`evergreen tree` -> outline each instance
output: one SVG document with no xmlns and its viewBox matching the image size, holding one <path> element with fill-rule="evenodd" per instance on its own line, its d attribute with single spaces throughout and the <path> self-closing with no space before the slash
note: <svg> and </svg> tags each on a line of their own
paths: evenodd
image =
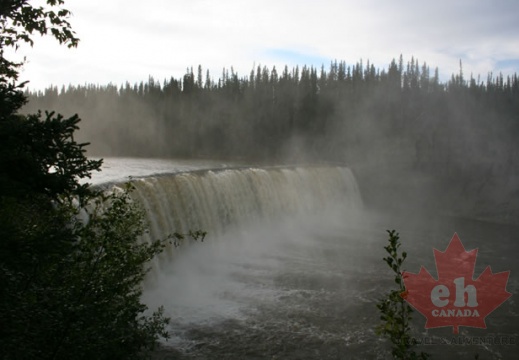
<svg viewBox="0 0 519 360">
<path fill-rule="evenodd" d="M 145 316 L 146 306 L 140 303 L 141 283 L 146 273 L 146 263 L 166 245 L 161 240 L 150 244 L 139 244 L 138 239 L 145 227 L 141 210 L 131 202 L 127 191 L 104 195 L 80 181 L 101 167 L 101 161 L 88 160 L 85 155 L 85 143 L 76 143 L 74 136 L 79 120 L 77 114 L 67 119 L 54 113 L 21 115 L 17 112 L 26 102 L 22 84 L 17 83 L 19 64 L 4 58 L 5 47 L 17 47 L 21 41 L 32 44 L 33 33 L 50 34 L 60 42 L 74 46 L 78 42 L 67 21 L 70 12 L 61 8 L 62 0 L 47 0 L 46 6 L 35 7 L 24 0 L 6 0 L 0 7 L 0 187 L 0 337 L 0 353 L 3 359 L 112 359 L 116 358 L 137 359 L 145 355 L 143 351 L 153 348 L 160 336 L 167 336 L 165 329 L 168 319 L 163 317 L 161 308 L 150 316 Z M 46 94 L 57 97 L 66 95 L 70 90 L 54 88 Z"/>
</svg>

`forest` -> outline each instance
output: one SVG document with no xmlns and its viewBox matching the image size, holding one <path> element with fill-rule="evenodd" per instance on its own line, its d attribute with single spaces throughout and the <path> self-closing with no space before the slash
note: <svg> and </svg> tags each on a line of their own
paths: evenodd
<svg viewBox="0 0 519 360">
<path fill-rule="evenodd" d="M 343 62 L 332 62 L 328 70 L 304 66 L 290 69 L 286 66 L 282 71 L 259 66 L 246 77 L 241 77 L 231 69 L 225 69 L 216 81 L 200 65 L 195 73 L 191 67 L 181 79 L 173 78 L 160 82 L 150 77 L 148 81 L 137 84 L 113 85 L 83 85 L 58 88 L 53 86 L 39 92 L 29 92 L 29 103 L 24 110 L 28 112 L 50 109 L 67 114 L 79 113 L 82 119 L 81 136 L 92 141 L 91 154 L 104 156 L 197 157 L 240 158 L 272 161 L 287 155 L 295 156 L 304 154 L 312 159 L 341 161 L 357 159 L 356 149 L 361 148 L 371 156 L 387 154 L 388 148 L 411 154 L 417 165 L 439 162 L 452 167 L 458 159 L 465 161 L 499 161 L 497 165 L 511 167 L 517 150 L 513 140 L 519 132 L 519 82 L 516 75 L 506 77 L 489 74 L 485 80 L 471 76 L 466 80 L 460 62 L 460 71 L 444 84 L 439 81 L 437 68 L 433 75 L 425 62 L 422 66 L 413 58 L 406 63 L 401 56 L 399 61 L 393 60 L 387 69 L 377 69 L 368 62 L 364 65 L 362 61 L 350 66 Z M 300 153 L 286 153 L 296 144 Z"/>
<path fill-rule="evenodd" d="M 0 224 L 0 353 L 4 359 L 144 359 L 157 347 L 159 339 L 170 337 L 165 307 L 149 308 L 143 300 L 143 284 L 151 260 L 169 246 L 177 246 L 183 235 L 178 233 L 146 243 L 139 240 L 149 227 L 143 207 L 131 197 L 132 183 L 107 192 L 86 182 L 94 171 L 101 170 L 104 156 L 222 159 L 248 165 L 269 164 L 336 163 L 350 167 L 356 176 L 367 207 L 399 204 L 408 207 L 408 214 L 421 207 L 448 209 L 449 213 L 485 215 L 485 211 L 506 221 L 519 218 L 518 114 L 518 76 L 465 77 L 461 61 L 459 71 L 446 82 L 440 82 L 438 68 L 432 71 L 413 57 L 406 63 L 402 56 L 391 61 L 387 68 L 378 69 L 368 61 L 354 64 L 334 60 L 328 68 L 307 66 L 280 69 L 257 66 L 246 77 L 225 68 L 218 79 L 201 67 L 188 69 L 182 78 L 161 81 L 151 78 L 138 84 L 76 85 L 30 92 L 18 78 L 25 62 L 11 61 L 7 49 L 15 50 L 24 43 L 32 46 L 36 35 L 47 36 L 69 47 L 76 47 L 79 41 L 68 22 L 71 12 L 63 8 L 64 0 L 47 0 L 35 5 L 26 0 L 8 0 L 0 6 Z M 397 248 L 398 233 L 390 232 L 390 244 Z M 191 237 L 204 239 L 205 232 L 190 232 Z M 351 255 L 357 258 L 363 249 L 355 249 Z M 329 306 L 335 320 L 338 307 Z"/>
<path fill-rule="evenodd" d="M 513 185 L 519 173 L 519 80 L 516 74 L 509 76 L 489 74 L 485 77 L 464 74 L 461 60 L 459 72 L 446 81 L 440 81 L 438 68 L 433 70 L 413 57 L 407 61 L 401 56 L 381 70 L 368 61 L 349 64 L 343 61 L 334 61 L 320 69 L 309 66 L 279 69 L 257 66 L 246 76 L 241 76 L 231 68 L 215 78 L 201 67 L 188 69 L 182 78 L 159 81 L 150 77 L 147 82 L 119 85 L 83 85 L 58 88 L 53 86 L 41 91 L 26 92 L 30 102 L 23 110 L 29 113 L 50 108 L 66 115 L 78 113 L 82 119 L 78 139 L 92 141 L 88 153 L 93 156 L 169 157 L 226 159 L 266 163 L 336 162 L 359 168 L 357 175 L 363 177 L 363 165 L 412 170 L 434 178 L 437 188 L 456 188 L 456 196 L 470 197 L 486 191 L 486 199 L 472 200 L 470 206 L 516 208 L 509 202 L 510 196 L 519 197 Z M 371 173 L 367 171 L 364 185 L 369 188 Z M 499 194 L 488 190 L 500 188 Z"/>
</svg>

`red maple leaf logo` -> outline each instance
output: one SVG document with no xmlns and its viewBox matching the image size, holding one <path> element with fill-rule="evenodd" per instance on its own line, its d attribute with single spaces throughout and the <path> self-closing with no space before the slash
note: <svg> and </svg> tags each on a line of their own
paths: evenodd
<svg viewBox="0 0 519 360">
<path fill-rule="evenodd" d="M 467 252 L 457 234 L 455 233 L 444 253 L 434 248 L 434 254 L 438 275 L 438 280 L 434 279 L 426 269 L 422 266 L 418 274 L 410 273 L 406 271 L 402 273 L 405 286 L 405 300 L 427 318 L 425 329 L 440 327 L 453 326 L 453 333 L 458 334 L 460 326 L 486 328 L 485 318 L 512 295 L 506 289 L 510 271 L 493 274 L 489 265 L 475 281 L 473 276 L 478 248 Z"/>
</svg>

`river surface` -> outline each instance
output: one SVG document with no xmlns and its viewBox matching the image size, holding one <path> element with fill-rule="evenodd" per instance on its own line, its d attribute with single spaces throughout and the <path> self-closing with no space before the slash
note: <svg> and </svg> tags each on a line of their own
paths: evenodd
<svg viewBox="0 0 519 360">
<path fill-rule="evenodd" d="M 425 344 L 416 348 L 441 359 L 475 358 L 477 353 L 480 359 L 515 359 L 519 340 L 519 308 L 516 298 L 519 286 L 518 273 L 519 227 L 415 212 L 383 213 L 370 209 L 353 209 L 336 206 L 318 214 L 299 216 L 284 216 L 274 221 L 261 221 L 237 227 L 218 237 L 208 234 L 207 241 L 180 247 L 173 256 L 161 259 L 145 284 L 144 301 L 151 309 L 164 304 L 166 314 L 171 318 L 170 337 L 154 355 L 155 359 L 390 359 L 389 343 L 374 333 L 380 317 L 376 304 L 394 285 L 392 273 L 382 260 L 387 239 L 386 229 L 396 229 L 408 254 L 405 269 L 417 273 L 423 265 L 436 277 L 433 248 L 444 251 L 456 231 L 467 250 L 479 248 L 474 279 L 490 264 L 494 272 L 511 270 L 507 289 L 513 296 L 486 318 L 487 329 L 461 327 L 459 335 L 453 335 L 451 327 L 425 331 L 425 318 L 415 311 L 412 325 L 414 337 Z M 105 163 L 111 173 L 96 182 L 121 180 L 130 175 L 136 177 L 152 174 L 231 166 L 236 164 L 161 160 L 108 159 Z M 480 339 L 478 344 L 470 344 L 474 338 Z M 507 342 L 513 345 L 494 344 Z"/>
<path fill-rule="evenodd" d="M 206 169 L 218 169 L 241 165 L 237 162 L 229 162 L 212 160 L 180 159 L 162 159 L 140 158 L 109 158 L 103 158 L 102 172 L 92 172 L 92 179 L 89 181 L 94 184 L 105 183 L 122 182 L 127 181 L 132 178 L 169 173 L 174 173 Z"/>
</svg>

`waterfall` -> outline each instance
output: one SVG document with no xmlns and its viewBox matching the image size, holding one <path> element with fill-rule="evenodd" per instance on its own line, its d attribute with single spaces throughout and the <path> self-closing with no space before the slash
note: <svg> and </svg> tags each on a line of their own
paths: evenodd
<svg viewBox="0 0 519 360">
<path fill-rule="evenodd" d="M 136 188 L 134 195 L 143 205 L 148 215 L 150 226 L 150 238 L 158 239 L 175 232 L 185 233 L 190 230 L 202 229 L 212 234 L 222 234 L 230 225 L 245 224 L 261 220 L 271 220 L 283 215 L 293 215 L 320 212 L 338 203 L 350 207 L 357 207 L 363 205 L 354 176 L 349 168 L 336 166 L 305 166 L 295 167 L 236 168 L 231 169 L 205 170 L 147 177 L 132 181 Z"/>
</svg>

